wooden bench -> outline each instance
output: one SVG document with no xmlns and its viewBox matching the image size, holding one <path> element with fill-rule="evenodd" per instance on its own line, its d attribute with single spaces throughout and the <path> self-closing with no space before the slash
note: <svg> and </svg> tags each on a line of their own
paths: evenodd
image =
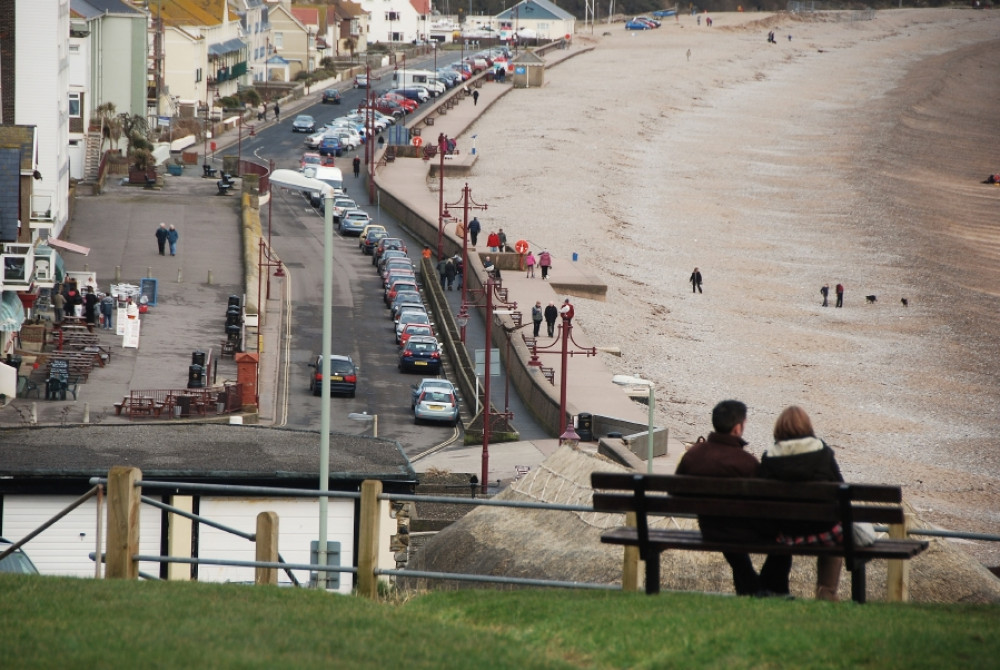
<svg viewBox="0 0 1000 670">
<path fill-rule="evenodd" d="M 814 556 L 842 556 L 851 575 L 852 600 L 864 604 L 866 596 L 865 564 L 874 559 L 907 560 L 925 551 L 929 542 L 906 539 L 905 517 L 900 486 L 819 482 L 791 483 L 760 479 L 738 479 L 621 473 L 592 473 L 593 507 L 598 512 L 636 514 L 635 526 L 619 527 L 602 533 L 601 543 L 638 547 L 639 558 L 645 561 L 646 594 L 656 594 L 660 588 L 660 553 L 668 549 L 695 551 Z M 772 542 L 753 543 L 708 541 L 696 530 L 649 528 L 648 516 L 694 515 L 698 514 L 743 519 L 749 524 L 761 522 L 815 521 L 843 525 L 844 541 L 842 545 L 789 545 Z M 871 546 L 855 546 L 852 527 L 855 522 L 890 524 L 890 539 L 878 539 Z M 906 565 L 890 565 L 890 599 L 905 599 Z"/>
</svg>

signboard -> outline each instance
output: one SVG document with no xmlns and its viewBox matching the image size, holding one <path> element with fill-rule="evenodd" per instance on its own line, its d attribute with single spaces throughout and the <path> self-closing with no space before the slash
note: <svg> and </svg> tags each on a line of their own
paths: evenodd
<svg viewBox="0 0 1000 670">
<path fill-rule="evenodd" d="M 64 381 L 68 380 L 69 374 L 69 361 L 65 359 L 58 359 L 54 358 L 50 360 L 50 378 L 56 378 Z"/>
<path fill-rule="evenodd" d="M 522 75 L 522 76 L 526 74 L 526 66 L 522 65 L 516 65 L 515 68 L 515 75 Z"/>
<path fill-rule="evenodd" d="M 140 280 L 140 290 L 141 296 L 147 298 L 147 305 L 151 306 L 155 306 L 156 304 L 158 280 L 154 278 L 144 278 Z"/>
<path fill-rule="evenodd" d="M 123 344 L 123 348 L 138 348 L 141 322 L 137 316 L 125 319 Z"/>
<path fill-rule="evenodd" d="M 491 348 L 490 373 L 491 376 L 500 376 L 500 359 L 499 348 Z M 475 349 L 475 372 L 476 376 L 483 376 L 485 367 L 485 349 Z"/>
</svg>

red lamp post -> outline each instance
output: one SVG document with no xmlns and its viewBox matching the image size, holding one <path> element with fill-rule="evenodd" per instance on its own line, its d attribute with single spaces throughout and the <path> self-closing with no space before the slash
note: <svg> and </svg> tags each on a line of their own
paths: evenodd
<svg viewBox="0 0 1000 670">
<path fill-rule="evenodd" d="M 443 233 L 443 221 L 447 211 L 447 207 L 455 207 L 461 203 L 463 207 L 463 240 L 461 302 L 460 312 L 458 316 L 460 327 L 460 338 L 463 345 L 466 340 L 466 330 L 465 325 L 468 321 L 467 302 L 467 277 L 469 269 L 468 256 L 468 241 L 469 209 L 487 210 L 488 205 L 477 203 L 471 199 L 471 190 L 467 182 L 463 188 L 463 197 L 454 203 L 447 204 L 440 218 L 442 225 L 439 229 L 439 249 L 442 244 L 441 237 Z M 443 178 L 442 180 L 442 195 L 443 193 Z"/>
<path fill-rule="evenodd" d="M 527 365 L 535 367 L 541 367 L 541 362 L 537 359 L 538 354 L 560 353 L 561 357 L 560 384 L 560 424 L 559 433 L 561 437 L 566 432 L 567 424 L 567 379 L 568 357 L 575 355 L 583 355 L 588 357 L 597 356 L 596 347 L 584 348 L 572 339 L 572 321 L 573 311 L 571 305 L 569 312 L 562 313 L 562 322 L 560 326 L 560 337 L 545 347 L 537 347 L 537 337 L 532 347 L 532 356 Z M 570 350 L 569 345 L 571 341 L 576 349 Z M 561 343 L 561 349 L 555 349 L 556 343 Z"/>
</svg>

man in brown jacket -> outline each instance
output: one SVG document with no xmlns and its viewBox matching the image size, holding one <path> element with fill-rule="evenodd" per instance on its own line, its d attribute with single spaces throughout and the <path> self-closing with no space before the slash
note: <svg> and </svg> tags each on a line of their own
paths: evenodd
<svg viewBox="0 0 1000 670">
<path fill-rule="evenodd" d="M 682 456 L 675 474 L 711 477 L 738 478 L 758 477 L 759 461 L 743 448 L 748 444 L 742 438 L 747 417 L 747 406 L 738 400 L 724 400 L 713 408 L 712 421 L 714 430 L 707 439 L 701 438 Z M 758 576 L 747 553 L 723 552 L 724 556 L 732 569 L 734 585 L 737 595 L 788 595 L 788 576 L 791 566 L 791 557 L 782 555 L 768 556 Z M 762 532 L 744 519 L 732 519 L 721 517 L 699 516 L 699 526 L 706 540 L 757 542 L 775 539 L 775 535 Z"/>
</svg>

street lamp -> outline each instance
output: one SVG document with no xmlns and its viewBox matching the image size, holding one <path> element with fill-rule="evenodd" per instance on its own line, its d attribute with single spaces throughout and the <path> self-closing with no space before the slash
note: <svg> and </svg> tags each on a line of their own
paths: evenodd
<svg viewBox="0 0 1000 670">
<path fill-rule="evenodd" d="M 560 386 L 560 418 L 559 435 L 566 433 L 567 421 L 567 372 L 569 356 L 582 355 L 589 357 L 597 356 L 596 347 L 584 348 L 572 339 L 572 310 L 568 313 L 562 313 L 562 322 L 560 326 L 560 337 L 545 347 L 538 348 L 536 337 L 532 346 L 532 356 L 527 365 L 541 368 L 541 362 L 537 359 L 538 354 L 560 353 L 561 357 Z M 578 349 L 570 350 L 569 345 L 570 341 Z M 561 342 L 561 349 L 555 350 L 555 345 Z"/>
<path fill-rule="evenodd" d="M 362 413 L 352 413 L 348 414 L 348 418 L 355 421 L 368 422 L 372 423 L 372 437 L 378 437 L 378 414 L 373 414 L 369 415 L 366 411 Z"/>
<path fill-rule="evenodd" d="M 463 241 L 461 301 L 461 306 L 458 320 L 460 327 L 460 341 L 465 344 L 465 326 L 468 322 L 467 305 L 467 277 L 469 269 L 468 256 L 468 241 L 469 209 L 487 210 L 489 205 L 474 202 L 471 198 L 471 189 L 466 181 L 462 191 L 462 198 L 454 203 L 450 203 L 444 206 L 443 212 L 439 218 L 439 250 L 443 245 L 443 222 L 445 217 L 451 218 L 447 207 L 454 207 L 462 204 L 464 213 L 463 222 Z M 443 175 L 441 180 L 442 196 L 443 200 Z"/>
<path fill-rule="evenodd" d="M 647 460 L 647 473 L 652 475 L 653 471 L 654 445 L 654 432 L 655 386 L 652 381 L 636 377 L 624 375 L 615 375 L 611 380 L 618 385 L 623 385 L 646 386 L 648 393 Z"/>
</svg>

